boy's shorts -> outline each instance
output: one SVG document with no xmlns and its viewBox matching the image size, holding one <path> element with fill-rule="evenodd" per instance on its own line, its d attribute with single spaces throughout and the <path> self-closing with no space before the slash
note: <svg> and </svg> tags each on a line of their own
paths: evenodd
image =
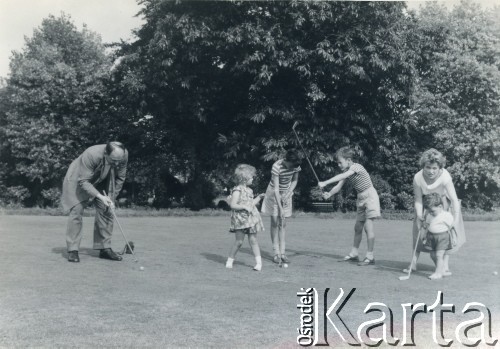
<svg viewBox="0 0 500 349">
<path fill-rule="evenodd" d="M 357 203 L 356 201 L 357 209 L 357 213 L 356 220 L 364 223 L 367 219 L 371 219 L 380 217 L 381 215 L 379 197 L 374 187 L 370 187 L 357 195 Z"/>
<path fill-rule="evenodd" d="M 270 216 L 279 217 L 279 211 L 274 190 L 274 187 L 268 186 L 262 203 L 261 212 L 263 215 Z M 293 193 L 288 200 L 284 201 L 282 199 L 283 215 L 286 218 L 292 216 L 292 209 L 293 199 L 292 201 Z M 280 192 L 281 196 L 285 192 Z"/>
<path fill-rule="evenodd" d="M 452 247 L 449 232 L 435 233 L 427 232 L 426 239 L 424 246 L 425 250 L 431 251 L 450 250 Z"/>
</svg>

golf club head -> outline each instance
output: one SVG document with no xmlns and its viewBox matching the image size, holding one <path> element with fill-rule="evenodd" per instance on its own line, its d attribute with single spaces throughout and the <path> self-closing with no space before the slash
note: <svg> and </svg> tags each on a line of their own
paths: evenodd
<svg viewBox="0 0 500 349">
<path fill-rule="evenodd" d="M 296 131 L 295 130 L 296 126 L 300 123 L 297 121 L 296 120 L 292 127 L 292 130 Z"/>
<path fill-rule="evenodd" d="M 128 254 L 132 254 L 132 252 L 135 248 L 133 241 L 129 241 L 127 246 L 127 243 L 125 246 L 125 253 Z M 130 245 L 130 249 L 129 247 Z"/>
<path fill-rule="evenodd" d="M 404 281 L 402 280 L 407 280 L 411 277 L 408 275 L 404 275 L 406 276 L 401 276 L 400 275 L 399 280 Z"/>
</svg>

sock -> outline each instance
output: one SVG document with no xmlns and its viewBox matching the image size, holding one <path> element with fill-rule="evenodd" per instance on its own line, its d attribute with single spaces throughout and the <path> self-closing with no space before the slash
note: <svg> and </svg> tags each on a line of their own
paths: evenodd
<svg viewBox="0 0 500 349">
<path fill-rule="evenodd" d="M 352 247 L 351 252 L 348 254 L 352 257 L 354 257 L 358 256 L 358 248 L 354 247 Z"/>
<path fill-rule="evenodd" d="M 257 271 L 261 271 L 262 267 L 262 261 L 261 256 L 256 256 L 255 259 L 256 260 L 256 264 L 254 268 L 253 269 Z"/>
<path fill-rule="evenodd" d="M 373 250 L 372 252 L 367 251 L 369 252 L 366 253 L 366 258 L 371 259 L 369 260 L 373 260 L 374 258 Z"/>
<path fill-rule="evenodd" d="M 226 268 L 231 268 L 233 267 L 233 263 L 234 259 L 229 257 L 228 258 L 226 264 Z"/>
</svg>

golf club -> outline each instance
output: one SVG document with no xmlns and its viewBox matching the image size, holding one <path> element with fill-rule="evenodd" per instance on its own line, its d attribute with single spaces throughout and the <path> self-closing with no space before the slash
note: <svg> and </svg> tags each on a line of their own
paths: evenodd
<svg viewBox="0 0 500 349">
<path fill-rule="evenodd" d="M 120 223 L 115 213 L 115 209 L 110 207 L 110 210 L 113 216 L 119 227 L 119 229 L 126 243 L 126 244 L 132 253 L 133 257 L 135 262 L 138 263 L 138 260 L 135 255 L 134 251 L 131 247 L 124 233 Z M 104 195 L 109 198 L 104 190 Z"/>
<path fill-rule="evenodd" d="M 297 133 L 296 133 L 295 129 L 298 124 L 298 121 L 296 121 L 293 125 L 292 129 L 301 148 L 305 156 L 312 171 L 318 183 L 320 182 L 320 181 L 307 155 L 304 148 L 301 143 Z"/>
<path fill-rule="evenodd" d="M 408 271 L 408 275 L 402 276 L 399 277 L 399 280 L 406 280 L 410 279 L 410 276 L 413 268 L 412 267 L 413 260 L 415 256 L 416 250 L 420 240 L 420 234 L 422 229 L 419 229 L 415 245 L 413 252 L 411 261 L 410 262 L 410 266 Z"/>
<path fill-rule="evenodd" d="M 278 230 L 279 228 L 278 236 L 279 234 L 279 232 L 282 231 L 284 224 L 284 217 L 279 217 Z M 278 263 L 280 268 L 284 267 L 283 266 L 282 255 L 280 250 L 282 249 L 279 246 L 279 263 Z M 279 239 L 279 236 L 278 237 Z"/>
</svg>

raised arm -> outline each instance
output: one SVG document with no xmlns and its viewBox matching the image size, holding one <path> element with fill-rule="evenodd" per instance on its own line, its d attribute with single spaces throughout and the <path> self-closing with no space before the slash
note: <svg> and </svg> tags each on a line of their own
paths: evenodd
<svg viewBox="0 0 500 349">
<path fill-rule="evenodd" d="M 323 194 L 323 198 L 326 199 L 330 198 L 332 196 L 340 191 L 343 186 L 345 182 L 345 178 L 344 180 L 342 180 L 328 192 Z"/>
<path fill-rule="evenodd" d="M 339 182 L 346 179 L 356 173 L 350 169 L 346 171 L 333 177 L 328 180 L 323 182 L 319 182 L 318 185 L 321 189 L 322 188 L 332 183 Z"/>
</svg>

